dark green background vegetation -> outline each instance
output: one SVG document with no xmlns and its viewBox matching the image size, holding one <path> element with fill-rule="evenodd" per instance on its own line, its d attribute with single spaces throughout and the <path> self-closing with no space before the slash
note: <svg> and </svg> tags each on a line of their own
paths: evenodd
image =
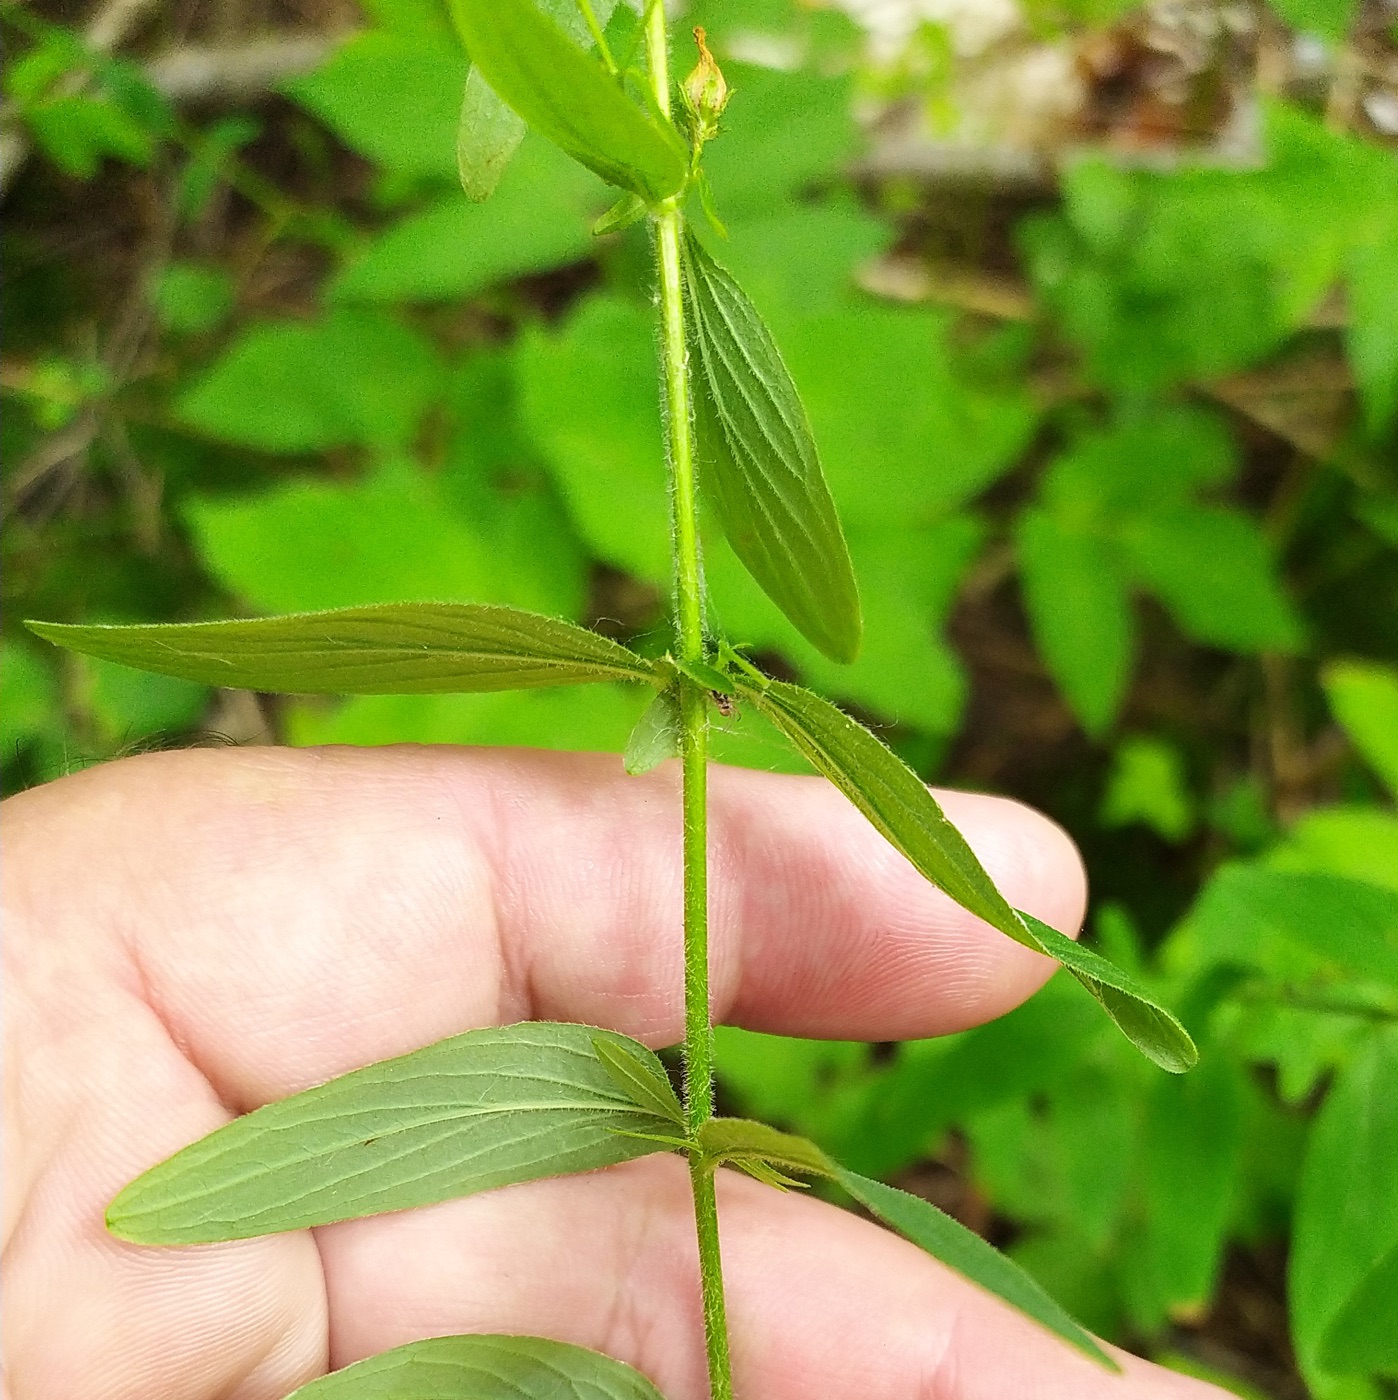
<svg viewBox="0 0 1398 1400">
<path fill-rule="evenodd" d="M 724 631 L 871 721 L 929 780 L 1016 794 L 1057 816 L 1084 849 L 1094 888 L 1090 934 L 1181 1011 L 1204 1052 L 1198 1071 L 1168 1079 L 1137 1058 L 1066 976 L 992 1027 L 895 1049 L 722 1033 L 723 1089 L 730 1105 L 806 1132 L 851 1166 L 921 1191 L 1004 1245 L 1092 1328 L 1254 1394 L 1364 1400 L 1394 1393 L 1398 1367 L 1398 241 L 1398 157 L 1358 98 L 1398 87 L 1398 15 L 1380 3 L 1292 0 L 1252 14 L 1255 34 L 1314 33 L 1332 56 L 1329 82 L 1264 81 L 1220 55 L 1190 100 L 1249 104 L 1259 126 L 1256 159 L 1224 159 L 1189 122 L 1146 142 L 1129 62 L 1144 21 L 1111 0 L 1028 6 L 1039 42 L 1119 45 L 1125 70 L 1039 182 L 893 170 L 850 116 L 855 101 L 948 116 L 957 61 L 935 25 L 916 33 L 904 68 L 859 63 L 855 31 L 832 13 L 726 0 L 695 6 L 736 93 L 706 163 L 731 237 L 722 252 L 771 325 L 808 406 L 860 579 L 867 623 L 864 654 L 848 669 L 824 660 L 767 604 L 713 531 L 705 563 Z M 612 201 L 602 183 L 532 136 L 488 205 L 470 205 L 456 187 L 455 130 L 466 58 L 436 0 L 366 0 L 363 16 L 309 6 L 316 24 L 364 26 L 272 97 L 171 106 L 133 58 L 93 58 L 59 7 L 5 5 L 7 127 L 37 147 L 6 197 L 2 751 L 7 792 L 113 754 L 194 742 L 498 743 L 620 750 L 645 698 L 618 687 L 323 702 L 255 700 L 55 653 L 22 633 L 18 620 L 176 620 L 414 599 L 489 600 L 562 615 L 657 650 L 666 646 L 667 526 L 644 229 L 593 241 L 588 225 Z M 714 735 L 725 761 L 789 770 L 797 761 L 746 713 Z M 780 36 L 797 64 L 782 71 L 729 59 L 753 33 Z M 176 5 L 143 35 L 154 49 L 186 38 Z M 635 37 L 625 8 L 612 23 L 618 48 Z"/>
</svg>

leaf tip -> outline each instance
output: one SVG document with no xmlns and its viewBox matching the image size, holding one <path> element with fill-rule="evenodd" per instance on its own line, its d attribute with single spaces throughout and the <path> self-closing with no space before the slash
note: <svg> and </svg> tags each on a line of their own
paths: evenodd
<svg viewBox="0 0 1398 1400">
<path fill-rule="evenodd" d="M 137 1244 L 153 1243 L 144 1237 L 135 1226 L 131 1215 L 122 1208 L 124 1192 L 113 1199 L 104 1213 L 104 1223 L 107 1233 L 113 1237 L 126 1243 Z"/>
<path fill-rule="evenodd" d="M 1175 1046 L 1161 1049 L 1153 1054 L 1147 1052 L 1147 1056 L 1161 1069 L 1173 1074 L 1183 1074 L 1196 1067 L 1199 1060 L 1199 1052 L 1193 1039 L 1183 1027 L 1179 1025 L 1178 1030 L 1179 1034 Z"/>
<path fill-rule="evenodd" d="M 27 630 L 44 639 L 56 643 L 64 625 L 37 619 L 23 619 L 22 624 Z"/>
</svg>

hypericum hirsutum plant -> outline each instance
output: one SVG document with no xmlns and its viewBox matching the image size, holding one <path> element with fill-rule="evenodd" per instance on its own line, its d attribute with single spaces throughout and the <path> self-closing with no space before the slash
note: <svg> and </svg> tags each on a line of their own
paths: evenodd
<svg viewBox="0 0 1398 1400">
<path fill-rule="evenodd" d="M 672 650 L 657 660 L 562 620 L 471 602 L 389 604 L 256 620 L 120 627 L 31 624 L 40 635 L 79 652 L 209 684 L 302 694 L 458 693 L 621 680 L 654 689 L 623 758 L 632 774 L 677 755 L 682 768 L 684 997 L 683 1100 L 652 1050 L 610 1029 L 532 1022 L 467 1032 L 251 1112 L 181 1151 L 128 1185 L 109 1206 L 107 1226 L 120 1239 L 153 1246 L 231 1240 L 414 1207 L 532 1179 L 593 1170 L 661 1151 L 685 1156 L 692 1181 L 710 1384 L 714 1400 L 733 1396 L 713 1173 L 728 1164 L 779 1190 L 823 1177 L 927 1251 L 1107 1366 L 1113 1365 L 1093 1340 L 1018 1267 L 928 1202 L 842 1168 L 813 1143 L 752 1120 L 715 1117 L 707 943 L 706 742 L 711 707 L 751 706 L 832 782 L 929 881 L 1003 934 L 1063 963 L 1148 1058 L 1176 1073 L 1192 1065 L 1196 1051 L 1181 1025 L 1122 970 L 1008 904 L 916 774 L 872 734 L 813 692 L 769 677 L 712 628 L 704 590 L 698 521 L 700 488 L 735 552 L 761 587 L 815 646 L 840 662 L 855 657 L 863 630 L 857 588 L 843 534 L 796 387 L 756 309 L 686 220 L 696 208 L 711 243 L 723 236 L 702 161 L 730 94 L 698 30 L 699 63 L 677 89 L 670 76 L 665 12 L 657 0 L 644 5 L 638 67 L 616 62 L 605 35 L 615 0 L 454 0 L 454 17 L 472 61 L 462 108 L 460 163 L 467 194 L 485 199 L 530 125 L 623 193 L 596 229 L 600 233 L 645 220 L 653 231 L 674 572 Z M 432 1396 L 659 1400 L 655 1386 L 627 1365 L 585 1349 L 529 1336 L 461 1336 L 426 1339 L 342 1369 L 295 1392 L 303 1400 Z"/>
</svg>

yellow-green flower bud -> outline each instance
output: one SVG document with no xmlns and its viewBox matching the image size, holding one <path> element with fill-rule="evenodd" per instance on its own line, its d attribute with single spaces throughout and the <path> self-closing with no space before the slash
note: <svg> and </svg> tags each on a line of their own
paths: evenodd
<svg viewBox="0 0 1398 1400">
<path fill-rule="evenodd" d="M 707 46 L 704 27 L 695 27 L 693 33 L 699 52 L 699 61 L 682 84 L 682 93 L 693 122 L 693 134 L 696 145 L 700 145 L 717 134 L 719 119 L 731 95 L 725 78 Z"/>
</svg>

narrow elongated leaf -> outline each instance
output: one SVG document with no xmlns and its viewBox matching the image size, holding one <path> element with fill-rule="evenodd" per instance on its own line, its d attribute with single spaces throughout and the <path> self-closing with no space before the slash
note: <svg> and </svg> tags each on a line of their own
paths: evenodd
<svg viewBox="0 0 1398 1400">
<path fill-rule="evenodd" d="M 1138 981 L 1097 954 L 1038 921 L 1011 909 L 968 845 L 913 770 L 868 731 L 828 701 L 800 687 L 772 680 L 761 685 L 742 679 L 740 692 L 795 745 L 817 770 L 834 782 L 866 817 L 930 881 L 971 912 L 1016 941 L 1058 960 L 1093 994 L 1127 1037 L 1154 1063 L 1171 1072 L 1181 1072 L 1197 1061 L 1197 1052 L 1187 1032 Z"/>
<path fill-rule="evenodd" d="M 974 1283 L 1008 1303 L 1110 1370 L 1119 1369 L 1089 1334 L 1022 1269 L 980 1237 L 925 1200 L 838 1166 L 834 1177 L 852 1197 L 900 1234 Z"/>
<path fill-rule="evenodd" d="M 121 1238 L 144 1244 L 179 1244 L 246 1238 L 438 1202 L 517 1182 L 591 1170 L 660 1150 L 659 1144 L 626 1133 L 664 1134 L 673 1125 L 640 1107 L 618 1085 L 595 1047 L 604 1040 L 663 1074 L 650 1050 L 617 1033 L 569 1024 L 523 1023 L 513 1026 L 470 1031 L 409 1054 L 361 1069 L 237 1119 L 157 1165 L 120 1192 L 107 1211 L 108 1229 Z"/>
<path fill-rule="evenodd" d="M 822 470 L 804 406 L 766 326 L 740 287 L 691 236 L 686 240 L 683 262 L 694 360 L 701 372 L 694 376 L 695 437 L 701 484 L 712 500 L 732 548 L 762 588 L 814 645 L 835 661 L 851 662 L 859 652 L 862 624 L 857 585 L 839 518 Z"/>
<path fill-rule="evenodd" d="M 594 1050 L 617 1086 L 641 1109 L 683 1127 L 684 1113 L 668 1077 L 653 1055 L 637 1056 L 627 1047 L 602 1037 L 594 1037 Z"/>
<path fill-rule="evenodd" d="M 1031 937 L 1018 940 L 1057 960 L 1094 996 L 1121 1031 L 1152 1062 L 1170 1073 L 1182 1073 L 1198 1062 L 1198 1052 L 1191 1037 L 1173 1014 L 1160 1005 L 1142 982 L 1091 949 L 1085 947 L 1024 911 L 1015 911 Z"/>
<path fill-rule="evenodd" d="M 465 1400 L 664 1400 L 659 1391 L 644 1375 L 621 1362 L 582 1347 L 537 1337 L 483 1334 L 432 1338 L 401 1346 L 322 1377 L 296 1390 L 288 1400 L 443 1400 L 449 1396 Z"/>
<path fill-rule="evenodd" d="M 522 142 L 527 131 L 527 124 L 490 86 L 477 67 L 473 66 L 467 76 L 458 128 L 457 153 L 458 174 L 463 191 L 472 201 L 483 202 L 493 194 L 505 169 Z"/>
<path fill-rule="evenodd" d="M 489 198 L 526 133 L 528 125 L 491 87 L 474 64 L 468 72 L 458 129 L 457 153 L 458 171 L 463 190 L 471 200 L 481 202 Z M 540 8 L 577 43 L 586 45 L 588 30 L 576 0 L 541 0 Z M 615 6 L 615 0 L 596 0 L 592 8 L 598 23 L 605 27 Z"/>
<path fill-rule="evenodd" d="M 486 82 L 526 123 L 604 179 L 655 203 L 678 193 L 687 175 L 688 155 L 677 133 L 641 110 L 593 58 L 572 42 L 568 35 L 529 0 L 452 0 L 452 13 L 474 63 Z"/>
<path fill-rule="evenodd" d="M 182 624 L 76 626 L 39 622 L 26 623 L 39 636 L 71 650 L 145 670 L 219 686 L 299 694 L 396 694 L 484 692 L 595 681 L 656 680 L 652 664 L 611 640 L 565 621 L 502 606 L 467 604 L 404 603 L 360 607 L 259 619 Z"/>
<path fill-rule="evenodd" d="M 1003 931 L 1018 930 L 1010 936 L 1026 941 L 1016 916 L 955 826 L 947 819 L 920 777 L 872 734 L 831 703 L 803 687 L 773 680 L 760 687 L 740 678 L 739 691 L 774 724 L 817 769 L 831 780 L 891 843 L 904 854 L 925 877 L 967 909 Z"/>
</svg>

